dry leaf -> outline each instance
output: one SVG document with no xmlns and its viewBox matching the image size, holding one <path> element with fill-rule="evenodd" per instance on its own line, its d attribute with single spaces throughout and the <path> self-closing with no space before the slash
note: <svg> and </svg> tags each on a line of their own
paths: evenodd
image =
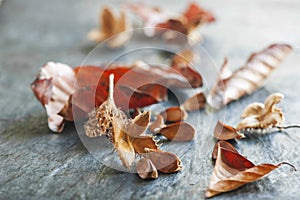
<svg viewBox="0 0 300 200">
<path fill-rule="evenodd" d="M 150 131 L 156 134 L 159 133 L 164 136 L 169 140 L 180 142 L 189 141 L 193 139 L 195 134 L 195 130 L 193 126 L 188 123 L 184 122 L 179 122 L 173 123 L 166 125 L 164 122 L 164 117 L 163 119 L 162 115 L 157 115 L 157 117 L 155 121 L 149 126 Z"/>
<path fill-rule="evenodd" d="M 222 140 L 239 139 L 244 138 L 245 136 L 237 131 L 234 127 L 230 126 L 225 124 L 220 121 L 218 121 L 215 127 L 214 132 L 214 137 L 218 140 Z"/>
<path fill-rule="evenodd" d="M 161 134 L 170 140 L 180 142 L 189 141 L 193 139 L 195 134 L 195 130 L 193 126 L 185 122 L 177 122 L 175 123 L 169 124 L 162 128 L 159 132 Z"/>
<path fill-rule="evenodd" d="M 227 104 L 232 101 L 236 100 L 245 95 L 254 92 L 257 88 L 261 87 L 264 81 L 271 73 L 291 51 L 292 47 L 286 44 L 273 44 L 267 48 L 257 53 L 252 54 L 248 59 L 244 66 L 231 73 L 227 68 L 227 60 L 225 60 L 224 64 L 221 68 L 220 73 L 220 77 L 216 85 L 212 89 L 208 99 L 208 101 L 212 107 L 219 108 Z"/>
<path fill-rule="evenodd" d="M 284 120 L 284 115 L 281 109 L 274 107 L 285 97 L 281 94 L 279 93 L 275 93 L 267 97 L 264 104 L 256 102 L 253 103 L 248 105 L 244 110 L 242 116 L 243 119 L 239 122 L 237 126 L 237 130 L 243 130 L 248 128 L 259 129 L 271 128 L 282 124 Z"/>
<path fill-rule="evenodd" d="M 158 172 L 156 168 L 153 164 L 150 159 L 142 157 L 138 162 L 137 161 L 136 168 L 137 172 L 140 177 L 140 178 L 145 179 L 156 179 L 158 176 Z"/>
<path fill-rule="evenodd" d="M 223 141 L 218 141 L 215 145 L 213 149 L 212 155 L 212 159 L 214 160 L 217 159 L 219 146 L 225 149 L 232 151 L 236 153 L 238 153 L 238 152 L 233 145 L 232 146 L 229 142 Z"/>
<path fill-rule="evenodd" d="M 149 130 L 154 133 L 159 133 L 160 130 L 165 126 L 164 119 L 161 115 L 157 115 L 155 121 L 151 123 L 150 127 L 149 125 Z"/>
<path fill-rule="evenodd" d="M 48 117 L 48 125 L 51 130 L 55 132 L 61 132 L 63 129 L 65 120 L 73 121 L 73 116 L 65 107 L 69 100 L 70 96 L 74 91 L 75 74 L 72 68 L 64 64 L 60 63 L 49 62 L 42 67 L 40 72 L 34 81 L 31 85 L 31 87 L 36 97 L 41 103 L 45 107 Z"/>
<path fill-rule="evenodd" d="M 101 28 L 91 30 L 88 34 L 88 38 L 92 41 L 99 43 L 107 39 L 110 39 L 106 42 L 110 48 L 118 48 L 124 45 L 130 39 L 132 35 L 132 30 L 131 32 L 132 26 L 131 22 L 123 10 L 120 12 L 120 16 L 118 17 L 114 14 L 113 13 L 111 9 L 106 7 L 107 8 L 103 8 L 100 17 L 101 24 Z"/>
<path fill-rule="evenodd" d="M 261 178 L 269 173 L 283 164 L 291 164 L 283 162 L 276 165 L 270 164 L 265 164 L 255 165 L 250 161 L 246 158 L 236 152 L 226 148 L 224 148 L 218 143 L 218 152 L 215 167 L 207 190 L 205 196 L 208 198 L 212 197 L 221 193 L 227 192 L 238 188 L 248 183 L 253 182 Z M 291 165 L 294 169 L 296 168 Z"/>
<path fill-rule="evenodd" d="M 145 155 L 152 161 L 152 162 L 157 169 L 159 171 L 163 173 L 172 173 L 182 170 L 181 161 L 175 154 L 168 152 L 160 150 L 157 150 L 147 149 L 145 150 L 149 153 Z"/>
<path fill-rule="evenodd" d="M 134 148 L 135 153 L 139 154 L 143 154 L 148 152 L 144 149 L 155 149 L 155 150 L 159 149 L 157 144 L 153 137 L 152 136 L 144 135 L 140 135 L 142 136 L 134 137 L 130 137 L 130 140 Z"/>
<path fill-rule="evenodd" d="M 195 31 L 199 26 L 208 23 L 213 22 L 215 19 L 211 13 L 203 9 L 195 3 L 191 3 L 186 11 L 182 14 L 175 16 L 167 12 L 161 11 L 160 9 L 148 7 L 142 4 L 130 4 L 129 7 L 130 9 L 141 17 L 145 23 L 145 35 L 151 37 L 157 34 L 164 33 L 163 36 L 167 39 L 173 39 L 177 38 L 174 31 L 190 36 L 188 38 L 191 43 L 194 43 L 200 40 L 201 38 L 200 34 Z M 154 29 L 148 29 L 150 28 L 156 28 Z M 168 29 L 171 30 L 173 31 L 168 31 Z"/>
<path fill-rule="evenodd" d="M 206 104 L 206 99 L 205 95 L 201 92 L 202 93 L 197 93 L 197 94 L 187 99 L 181 106 L 183 109 L 189 112 L 197 110 L 204 108 L 205 108 Z"/>
<path fill-rule="evenodd" d="M 186 120 L 188 116 L 187 112 L 179 107 L 170 107 L 168 108 L 164 111 L 161 113 L 160 114 L 164 119 L 165 121 L 172 122 L 177 122 L 181 121 Z"/>
</svg>

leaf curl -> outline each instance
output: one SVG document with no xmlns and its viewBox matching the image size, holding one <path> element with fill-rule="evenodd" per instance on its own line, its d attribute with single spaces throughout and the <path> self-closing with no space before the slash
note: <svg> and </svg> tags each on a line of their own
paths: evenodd
<svg viewBox="0 0 300 200">
<path fill-rule="evenodd" d="M 255 165 L 250 161 L 246 158 L 235 151 L 232 151 L 232 149 L 224 148 L 225 141 L 222 141 L 223 145 L 218 142 L 218 149 L 216 162 L 212 176 L 207 190 L 204 197 L 208 198 L 212 197 L 221 193 L 227 192 L 238 188 L 248 183 L 253 182 L 261 178 L 279 167 L 283 164 L 287 164 L 291 166 L 295 169 L 291 164 L 284 162 L 275 165 L 273 164 L 263 164 Z"/>
<path fill-rule="evenodd" d="M 251 94 L 253 92 L 258 88 L 261 87 L 264 81 L 271 73 L 291 51 L 292 47 L 286 44 L 273 44 L 265 49 L 257 53 L 252 54 L 248 59 L 245 65 L 232 73 L 227 67 L 227 59 L 225 59 L 224 63 L 220 71 L 220 77 L 216 84 L 212 89 L 210 95 L 209 93 L 208 101 L 211 106 L 215 108 L 219 108 L 247 94 Z"/>
<path fill-rule="evenodd" d="M 216 125 L 214 131 L 214 137 L 218 140 L 225 140 L 236 139 L 240 139 L 246 137 L 243 134 L 238 132 L 234 127 L 227 125 L 223 123 L 219 120 Z"/>
</svg>

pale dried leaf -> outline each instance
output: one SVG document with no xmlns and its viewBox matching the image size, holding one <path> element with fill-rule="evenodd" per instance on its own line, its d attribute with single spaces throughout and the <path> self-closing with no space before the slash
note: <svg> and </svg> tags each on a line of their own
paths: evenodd
<svg viewBox="0 0 300 200">
<path fill-rule="evenodd" d="M 274 107 L 285 97 L 281 94 L 279 93 L 275 93 L 268 96 L 264 104 L 258 103 L 256 102 L 251 104 L 247 106 L 243 112 L 242 117 L 243 118 L 238 124 L 236 129 L 239 130 L 243 130 L 249 128 L 257 129 L 261 129 L 270 128 L 282 124 L 284 120 L 284 115 L 281 109 Z"/>
<path fill-rule="evenodd" d="M 156 179 L 158 176 L 158 172 L 156 168 L 153 164 L 150 159 L 142 157 L 137 163 L 136 166 L 136 170 L 141 179 Z"/>
<path fill-rule="evenodd" d="M 168 139 L 174 141 L 180 142 L 189 141 L 193 139 L 195 134 L 195 130 L 193 126 L 188 123 L 184 122 L 178 122 L 174 123 L 167 125 L 160 130 L 159 133 L 166 137 Z"/>
<path fill-rule="evenodd" d="M 72 68 L 67 65 L 60 63 L 49 62 L 42 67 L 40 72 L 33 83 L 32 82 L 31 87 L 36 97 L 41 103 L 45 107 L 48 117 L 48 125 L 51 130 L 55 132 L 62 132 L 65 120 L 73 121 L 73 116 L 69 108 L 66 108 L 70 97 L 74 91 L 75 74 Z"/>
<path fill-rule="evenodd" d="M 273 44 L 267 48 L 257 53 L 251 55 L 244 66 L 238 69 L 232 73 L 229 77 L 225 78 L 224 71 L 228 71 L 226 66 L 223 66 L 220 73 L 220 77 L 216 84 L 212 89 L 208 99 L 208 101 L 212 107 L 219 108 L 227 104 L 232 101 L 236 100 L 245 95 L 254 92 L 257 88 L 261 87 L 264 81 L 271 73 L 291 51 L 292 47 L 286 44 Z"/>
<path fill-rule="evenodd" d="M 164 119 L 161 115 L 157 115 L 155 121 L 151 123 L 150 127 L 149 125 L 149 130 L 154 133 L 159 133 L 160 130 L 165 126 Z"/>
<path fill-rule="evenodd" d="M 191 111 L 199 110 L 200 109 L 205 108 L 206 104 L 206 99 L 205 95 L 201 92 L 202 93 L 198 93 L 195 95 L 186 100 L 181 106 L 183 109 L 190 112 Z"/>
</svg>

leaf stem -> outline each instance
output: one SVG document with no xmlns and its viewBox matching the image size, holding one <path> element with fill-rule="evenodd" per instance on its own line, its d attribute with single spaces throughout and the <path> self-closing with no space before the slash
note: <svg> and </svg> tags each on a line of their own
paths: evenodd
<svg viewBox="0 0 300 200">
<path fill-rule="evenodd" d="M 300 128 L 300 125 L 284 125 L 282 126 L 275 126 L 275 128 L 277 128 L 281 130 L 285 129 L 296 128 Z"/>
<path fill-rule="evenodd" d="M 114 95 L 114 74 L 110 74 L 109 77 L 109 89 L 108 93 L 110 101 L 114 102 L 113 93 Z"/>
</svg>

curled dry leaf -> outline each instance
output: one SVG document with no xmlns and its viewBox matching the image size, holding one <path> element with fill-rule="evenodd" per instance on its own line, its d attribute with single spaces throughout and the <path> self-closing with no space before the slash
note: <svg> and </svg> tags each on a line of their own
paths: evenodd
<svg viewBox="0 0 300 200">
<path fill-rule="evenodd" d="M 172 122 L 177 122 L 181 121 L 186 120 L 188 116 L 187 112 L 179 107 L 170 107 L 168 108 L 164 111 L 161 113 L 160 114 L 164 119 L 165 121 Z"/>
<path fill-rule="evenodd" d="M 149 130 L 154 133 L 159 133 L 160 130 L 165 126 L 164 119 L 161 115 L 157 115 L 155 121 L 152 122 L 149 127 Z"/>
<path fill-rule="evenodd" d="M 236 100 L 245 95 L 254 92 L 257 88 L 261 87 L 264 81 L 271 73 L 291 51 L 292 47 L 286 44 L 274 44 L 261 51 L 257 53 L 252 54 L 248 59 L 244 66 L 231 73 L 227 67 L 227 60 L 225 60 L 224 64 L 221 68 L 220 73 L 220 77 L 216 84 L 212 89 L 210 94 L 208 98 L 208 101 L 212 107 L 219 108 L 227 104 L 232 101 Z"/>
<path fill-rule="evenodd" d="M 88 34 L 88 38 L 92 41 L 99 43 L 109 38 L 110 38 L 107 42 L 108 46 L 111 48 L 118 48 L 124 45 L 130 39 L 132 35 L 132 31 L 128 31 L 132 29 L 132 25 L 131 22 L 123 10 L 120 12 L 120 16 L 119 17 L 115 14 L 113 13 L 111 9 L 110 9 L 106 7 L 102 9 L 102 11 L 100 17 L 101 24 L 101 28 L 91 30 Z"/>
<path fill-rule="evenodd" d="M 142 17 L 145 22 L 145 28 L 156 28 L 154 29 L 145 29 L 145 34 L 150 37 L 163 32 L 166 39 L 175 39 L 176 37 L 173 31 L 176 31 L 189 36 L 190 42 L 193 43 L 199 41 L 201 38 L 199 34 L 195 30 L 200 26 L 207 23 L 213 22 L 215 19 L 211 13 L 203 9 L 198 5 L 194 3 L 191 3 L 186 11 L 182 14 L 175 16 L 167 12 L 161 11 L 160 9 L 148 7 L 142 4 L 130 4 L 129 7 L 132 10 L 137 14 Z M 167 29 L 172 30 L 171 32 Z"/>
<path fill-rule="evenodd" d="M 236 139 L 240 139 L 246 137 L 241 133 L 240 133 L 233 127 L 225 124 L 220 121 L 218 121 L 215 127 L 214 132 L 214 137 L 218 140 L 225 140 Z"/>
<path fill-rule="evenodd" d="M 233 151 L 230 149 L 226 148 L 223 140 L 222 144 L 218 143 L 218 149 L 216 162 L 212 176 L 207 190 L 205 196 L 208 198 L 212 197 L 221 193 L 227 192 L 238 188 L 248 183 L 253 182 L 261 178 L 277 168 L 283 164 L 287 164 L 292 166 L 295 169 L 291 164 L 283 162 L 276 165 L 272 164 L 265 164 L 255 165 L 250 161 L 246 158 L 235 151 Z"/>
<path fill-rule="evenodd" d="M 223 141 L 218 141 L 215 145 L 213 149 L 212 155 L 212 159 L 214 160 L 217 159 L 219 146 L 225 149 L 229 150 L 233 152 L 238 153 L 238 152 L 233 145 L 232 146 L 229 142 Z"/>
<path fill-rule="evenodd" d="M 153 164 L 151 160 L 149 158 L 145 158 L 143 157 L 137 162 L 136 166 L 136 170 L 141 179 L 156 179 L 158 176 L 158 172 L 156 168 Z"/>
<path fill-rule="evenodd" d="M 182 168 L 181 161 L 175 154 L 168 152 L 160 150 L 147 149 L 145 150 L 149 153 L 145 155 L 152 161 L 152 162 L 157 169 L 159 171 L 163 173 L 173 173 L 181 170 Z"/>
<path fill-rule="evenodd" d="M 142 113 L 131 120 L 126 117 L 125 113 L 116 107 L 113 96 L 114 80 L 114 76 L 112 73 L 109 77 L 109 93 L 107 101 L 103 102 L 98 108 L 89 115 L 89 119 L 84 126 L 87 136 L 92 137 L 106 135 L 110 140 L 113 144 L 115 149 L 117 152 L 119 157 L 123 164 L 126 168 L 130 168 L 135 159 L 135 153 L 141 153 L 145 152 L 145 148 L 152 149 L 152 148 L 157 149 L 158 147 L 152 137 L 148 136 L 141 136 L 148 126 L 150 119 L 150 112 Z"/>
<path fill-rule="evenodd" d="M 158 133 L 159 133 L 164 136 L 169 140 L 180 142 L 189 141 L 193 139 L 195 135 L 195 130 L 193 126 L 186 122 L 179 122 L 173 123 L 166 125 L 162 116 L 161 115 L 157 115 L 157 117 L 155 121 L 149 126 L 150 131 L 157 134 Z"/>
<path fill-rule="evenodd" d="M 187 99 L 181 106 L 183 109 L 189 112 L 205 108 L 206 104 L 206 99 L 205 95 L 201 92 L 202 93 L 197 93 L 197 94 Z"/>
<path fill-rule="evenodd" d="M 237 128 L 237 130 L 243 130 L 248 128 L 259 129 L 271 128 L 282 124 L 284 120 L 284 115 L 281 109 L 276 107 L 276 103 L 277 105 L 284 97 L 282 94 L 278 93 L 274 93 L 267 97 L 264 104 L 256 102 L 248 105 L 244 110 L 242 116 L 242 120 L 238 123 Z"/>
<path fill-rule="evenodd" d="M 74 92 L 74 88 L 75 74 L 72 68 L 67 65 L 60 63 L 49 62 L 42 67 L 40 72 L 34 81 L 31 85 L 31 87 L 36 97 L 41 103 L 45 107 L 48 117 L 48 125 L 51 130 L 55 132 L 61 132 L 63 129 L 65 120 L 73 121 L 73 115 L 69 111 L 71 110 L 65 107 L 68 102 L 71 94 Z"/>
<path fill-rule="evenodd" d="M 169 124 L 162 128 L 159 132 L 161 134 L 170 140 L 180 142 L 189 141 L 193 139 L 195 134 L 195 130 L 193 126 L 188 123 L 184 122 L 178 122 L 170 124 Z"/>
</svg>

